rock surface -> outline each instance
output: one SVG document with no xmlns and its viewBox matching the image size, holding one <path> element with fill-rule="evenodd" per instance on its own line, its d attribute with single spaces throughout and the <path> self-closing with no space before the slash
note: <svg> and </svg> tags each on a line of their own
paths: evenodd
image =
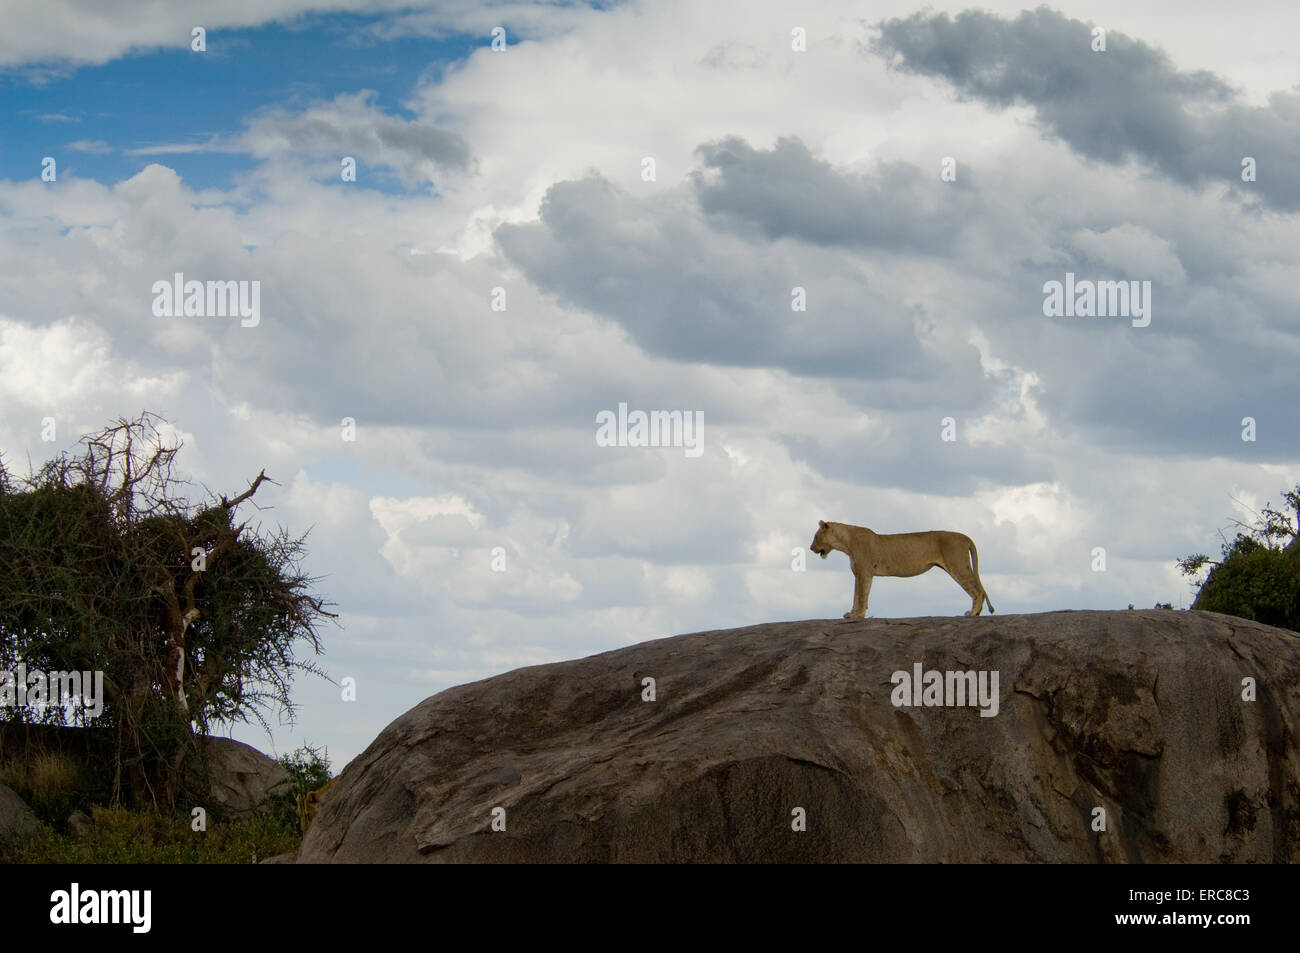
<svg viewBox="0 0 1300 953">
<path fill-rule="evenodd" d="M 40 823 L 28 805 L 12 789 L 0 783 L 0 848 L 8 849 L 23 840 L 35 834 L 39 829 Z"/>
<path fill-rule="evenodd" d="M 229 811 L 240 812 L 250 811 L 262 806 L 270 796 L 290 791 L 292 783 L 289 773 L 282 765 L 251 746 L 231 739 L 219 737 L 206 737 L 204 741 L 207 758 L 212 797 L 217 805 Z"/>
<path fill-rule="evenodd" d="M 1153 611 L 1061 611 L 1036 615 L 776 623 L 655 640 L 575 661 L 526 668 L 441 692 L 397 719 L 342 773 L 303 841 L 298 862 L 804 862 L 1295 862 L 1300 860 L 1300 635 L 1209 612 Z M 999 714 L 985 718 L 973 707 L 894 707 L 891 675 L 923 669 L 999 672 Z M 505 831 L 491 831 L 494 807 L 505 809 Z M 1242 700 L 1245 677 L 1256 682 L 1257 701 Z M 792 830 L 796 807 L 806 811 L 806 831 Z M 656 701 L 642 700 L 646 677 L 655 679 Z M 1105 831 L 1093 830 L 1096 807 L 1105 809 Z"/>
</svg>

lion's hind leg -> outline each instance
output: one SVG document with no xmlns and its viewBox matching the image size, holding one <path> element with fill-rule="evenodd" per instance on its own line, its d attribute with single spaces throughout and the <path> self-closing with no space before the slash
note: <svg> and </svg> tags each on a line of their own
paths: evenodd
<svg viewBox="0 0 1300 953">
<path fill-rule="evenodd" d="M 964 613 L 967 617 L 980 615 L 986 596 L 977 576 L 968 568 L 964 573 L 960 570 L 948 572 L 952 577 L 972 599 L 972 608 Z"/>
</svg>

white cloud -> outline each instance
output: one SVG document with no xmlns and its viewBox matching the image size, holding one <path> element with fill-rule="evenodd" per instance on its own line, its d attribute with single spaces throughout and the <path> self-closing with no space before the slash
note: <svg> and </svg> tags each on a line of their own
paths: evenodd
<svg viewBox="0 0 1300 953">
<path fill-rule="evenodd" d="M 1084 229 L 1074 235 L 1074 243 L 1091 258 L 1101 263 L 1123 271 L 1123 277 L 1155 281 L 1170 285 L 1184 284 L 1186 275 L 1172 242 L 1146 229 L 1128 222 L 1105 230 Z"/>
<path fill-rule="evenodd" d="M 0 400 L 13 414 L 19 406 L 38 414 L 59 416 L 73 410 L 79 417 L 109 395 L 135 402 L 168 400 L 187 378 L 185 372 L 176 369 L 160 376 L 142 375 L 132 360 L 115 357 L 109 336 L 100 328 L 74 316 L 45 327 L 28 327 L 0 314 Z"/>
<path fill-rule="evenodd" d="M 115 149 L 110 144 L 102 140 L 77 140 L 67 144 L 67 148 L 74 151 L 99 155 L 112 153 Z"/>
</svg>

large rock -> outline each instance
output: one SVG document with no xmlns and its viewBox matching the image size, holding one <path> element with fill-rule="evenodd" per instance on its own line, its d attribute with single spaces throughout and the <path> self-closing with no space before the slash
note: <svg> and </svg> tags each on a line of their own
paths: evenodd
<svg viewBox="0 0 1300 953">
<path fill-rule="evenodd" d="M 251 746 L 231 739 L 219 737 L 207 737 L 204 741 L 212 797 L 216 805 L 233 812 L 246 812 L 264 806 L 269 797 L 291 791 L 292 781 L 287 770 L 280 764 Z"/>
<path fill-rule="evenodd" d="M 1300 711 L 1300 636 L 1220 614 L 1166 611 L 1058 612 L 1035 615 L 775 623 L 657 640 L 571 662 L 526 668 L 441 692 L 395 721 L 342 773 L 303 841 L 299 862 L 438 862 L 442 861 L 1295 862 L 1300 859 L 1300 760 L 1297 756 L 1297 716 Z M 998 715 L 984 718 L 972 707 L 894 707 L 892 672 L 925 669 L 999 672 Z M 505 831 L 490 830 L 496 807 L 505 808 Z M 642 700 L 646 677 L 655 678 L 657 701 Z M 796 807 L 806 811 L 806 831 L 792 830 Z M 1242 700 L 1246 677 L 1254 679 L 1257 701 Z"/>
<path fill-rule="evenodd" d="M 36 834 L 40 826 L 39 821 L 28 805 L 12 789 L 0 783 L 0 849 L 9 849 L 26 839 Z"/>
</svg>

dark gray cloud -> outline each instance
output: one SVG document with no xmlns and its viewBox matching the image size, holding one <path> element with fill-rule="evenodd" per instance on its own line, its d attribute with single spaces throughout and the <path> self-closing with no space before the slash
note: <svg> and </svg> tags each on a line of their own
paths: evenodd
<svg viewBox="0 0 1300 953">
<path fill-rule="evenodd" d="M 1294 160 L 1300 152 L 1300 95 L 1274 92 L 1265 108 L 1240 104 L 1228 84 L 1208 71 L 1183 72 L 1176 69 L 1162 51 L 1115 31 L 1106 31 L 1106 52 L 1092 51 L 1092 25 L 1041 6 L 1009 20 L 981 11 L 966 11 L 957 15 L 920 13 L 879 23 L 880 35 L 872 44 L 873 51 L 889 58 L 900 54 L 902 70 L 948 80 L 960 94 L 1001 108 L 1023 103 L 1033 107 L 1042 126 L 1083 156 L 1115 164 L 1137 157 L 1179 183 L 1195 187 L 1217 181 L 1286 211 L 1300 208 L 1300 168 Z M 1242 157 L 1253 156 L 1258 163 L 1258 182 L 1241 182 Z"/>
<path fill-rule="evenodd" d="M 956 440 L 942 441 L 941 417 L 937 414 L 899 413 L 890 416 L 890 438 L 866 443 L 839 439 L 827 441 L 795 434 L 782 434 L 779 439 L 794 460 L 806 462 L 821 476 L 857 485 L 886 488 L 904 486 L 916 492 L 943 495 L 970 495 L 985 485 L 1015 485 L 1050 480 L 1057 474 L 1041 448 L 1002 444 L 973 444 L 967 434 L 971 421 L 958 413 L 953 415 Z"/>
<path fill-rule="evenodd" d="M 468 144 L 459 134 L 428 124 L 393 120 L 377 125 L 373 131 L 379 142 L 388 147 L 420 156 L 429 160 L 464 169 L 470 159 L 470 150 Z"/>
<path fill-rule="evenodd" d="M 778 367 L 809 376 L 940 382 L 939 390 L 956 382 L 978 390 L 981 378 L 973 350 L 964 356 L 964 367 L 952 368 L 923 351 L 915 327 L 925 316 L 864 276 L 860 259 L 846 252 L 789 241 L 750 240 L 714 229 L 687 197 L 640 199 L 623 194 L 601 177 L 558 183 L 547 192 L 538 223 L 500 225 L 494 235 L 508 258 L 537 286 L 570 303 L 617 322 L 648 352 L 677 360 L 754 367 Z M 808 311 L 791 311 L 792 287 L 807 289 Z"/>
<path fill-rule="evenodd" d="M 458 134 L 432 125 L 391 118 L 378 119 L 367 125 L 314 117 L 303 117 L 295 119 L 282 119 L 274 128 L 289 148 L 304 152 L 329 152 L 352 151 L 365 154 L 367 147 L 381 146 L 380 155 L 387 157 L 390 150 L 409 160 L 420 159 L 462 169 L 468 164 L 470 153 L 468 143 Z"/>
<path fill-rule="evenodd" d="M 1300 350 L 1295 333 L 1286 338 L 1268 331 L 1240 304 L 1215 315 L 1203 304 L 1189 303 L 1190 314 L 1180 314 L 1178 305 L 1170 302 L 1157 313 L 1151 328 L 1128 330 L 1087 320 L 1055 319 L 1055 326 L 1044 330 L 1034 360 L 1035 370 L 1049 383 L 1039 403 L 1067 436 L 1084 444 L 1141 455 L 1193 454 L 1262 462 L 1292 461 L 1300 450 L 1300 421 L 1294 411 L 1300 392 L 1292 372 L 1273 349 Z M 1258 436 L 1254 442 L 1242 441 L 1242 418 L 1254 417 Z M 1213 321 L 1220 325 L 1216 330 L 1176 329 L 1176 324 L 1187 319 L 1204 329 Z"/>
<path fill-rule="evenodd" d="M 714 178 L 702 171 L 692 172 L 700 207 L 711 216 L 758 232 L 770 239 L 791 237 L 815 244 L 939 254 L 950 250 L 956 236 L 977 212 L 975 191 L 965 177 L 956 183 L 941 183 L 936 172 L 927 173 L 908 163 L 886 163 L 872 176 L 843 174 L 814 156 L 798 138 L 780 138 L 772 150 L 756 150 L 739 138 L 732 137 L 696 149 L 705 167 L 718 173 Z"/>
</svg>

